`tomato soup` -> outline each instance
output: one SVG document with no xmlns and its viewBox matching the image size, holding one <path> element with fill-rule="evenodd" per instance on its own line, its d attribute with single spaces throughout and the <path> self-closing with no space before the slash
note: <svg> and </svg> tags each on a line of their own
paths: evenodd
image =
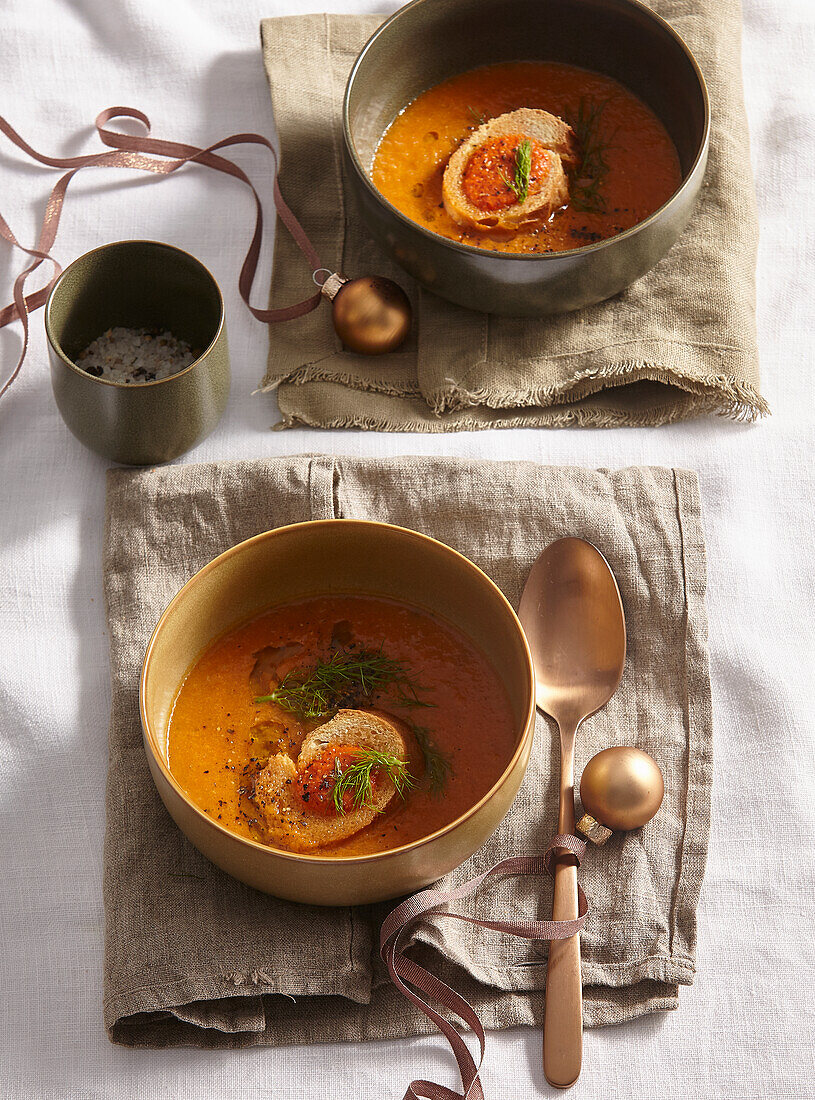
<svg viewBox="0 0 815 1100">
<path fill-rule="evenodd" d="M 489 250 L 513 253 L 548 253 L 578 248 L 612 237 L 644 220 L 658 209 L 681 185 L 681 172 L 677 152 L 663 125 L 649 108 L 614 79 L 561 63 L 521 62 L 483 67 L 454 77 L 421 94 L 398 115 L 379 142 L 370 171 L 375 187 L 402 213 L 425 228 L 457 242 Z M 523 108 L 544 110 L 568 122 L 575 132 L 580 160 L 569 172 L 569 200 L 533 229 L 525 229 L 504 240 L 463 227 L 446 212 L 442 196 L 442 177 L 452 153 L 486 121 Z M 513 202 L 508 181 L 505 199 Z"/>
<path fill-rule="evenodd" d="M 267 844 L 270 834 L 255 795 L 255 781 L 272 758 L 290 757 L 295 764 L 306 739 L 348 706 L 362 708 L 356 713 L 392 716 L 399 728 L 408 730 L 418 752 L 405 756 L 414 774 L 388 807 L 357 833 L 315 853 L 322 855 L 354 855 L 378 852 L 408 844 L 451 823 L 486 794 L 507 767 L 516 745 L 507 690 L 485 656 L 452 626 L 408 605 L 374 597 L 325 596 L 275 608 L 215 641 L 188 672 L 174 702 L 168 733 L 169 769 L 192 802 L 229 830 Z M 336 763 L 338 776 L 343 768 L 341 753 Z M 362 680 L 348 680 L 362 668 Z"/>
</svg>

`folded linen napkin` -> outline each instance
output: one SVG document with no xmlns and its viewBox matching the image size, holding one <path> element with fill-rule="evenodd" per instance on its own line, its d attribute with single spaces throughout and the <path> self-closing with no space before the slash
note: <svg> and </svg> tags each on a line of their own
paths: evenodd
<svg viewBox="0 0 815 1100">
<path fill-rule="evenodd" d="M 430 1023 L 397 994 L 378 958 L 378 929 L 392 903 L 340 910 L 303 906 L 261 895 L 216 869 L 190 845 L 166 813 L 149 774 L 139 728 L 138 679 L 148 638 L 164 607 L 187 579 L 219 552 L 268 528 L 296 521 L 345 516 L 398 523 L 434 536 L 468 555 L 496 581 L 516 606 L 531 563 L 545 544 L 567 534 L 585 536 L 605 552 L 620 584 L 629 630 L 629 656 L 622 683 L 609 704 L 586 724 L 577 742 L 577 770 L 603 746 L 634 743 L 653 753 L 664 771 L 667 793 L 660 813 L 645 829 L 617 836 L 585 859 L 580 878 L 594 907 L 583 937 L 586 1025 L 613 1023 L 677 1005 L 679 985 L 693 981 L 697 900 L 705 863 L 710 810 L 712 732 L 706 644 L 704 551 L 696 479 L 687 471 L 636 467 L 615 472 L 439 458 L 357 459 L 302 457 L 109 473 L 104 564 L 111 651 L 112 691 L 104 883 L 106 926 L 103 1015 L 112 1041 L 135 1046 L 227 1046 L 384 1038 L 427 1032 Z M 449 922 L 440 930 L 427 923 L 417 932 L 416 954 L 472 1002 L 489 1028 L 541 1023 L 546 947 Z M 474 857 L 443 881 L 450 887 L 511 854 L 542 854 L 556 829 L 557 755 L 554 728 L 540 716 L 528 772 L 515 804 L 495 835 Z M 480 917 L 498 911 L 505 920 L 550 916 L 550 882 L 511 879 L 479 896 L 472 910 Z"/>
<path fill-rule="evenodd" d="M 358 356 L 341 348 L 326 307 L 270 330 L 270 352 L 262 389 L 277 389 L 283 426 L 353 427 L 397 431 L 452 431 L 497 427 L 658 425 L 709 413 L 750 421 L 769 411 L 759 391 L 754 278 L 757 230 L 740 68 L 741 0 L 654 0 L 652 6 L 686 38 L 708 80 L 713 113 L 710 161 L 701 199 L 691 224 L 664 260 L 619 297 L 576 313 L 524 320 L 480 314 L 452 305 L 421 289 L 372 242 L 345 187 L 341 153 L 341 102 L 347 76 L 359 50 L 382 17 L 317 14 L 262 20 L 263 54 L 281 146 L 281 188 L 326 264 L 349 275 L 382 274 L 399 281 L 412 299 L 416 321 L 410 340 L 397 353 L 379 357 Z M 310 272 L 285 229 L 276 236 L 271 302 L 279 307 L 314 293 Z"/>
</svg>

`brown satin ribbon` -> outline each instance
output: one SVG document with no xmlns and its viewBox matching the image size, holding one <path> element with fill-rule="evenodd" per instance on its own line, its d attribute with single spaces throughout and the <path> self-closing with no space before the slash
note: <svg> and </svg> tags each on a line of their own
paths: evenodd
<svg viewBox="0 0 815 1100">
<path fill-rule="evenodd" d="M 55 240 L 69 182 L 80 169 L 93 166 L 130 168 L 168 175 L 193 161 L 238 179 L 249 187 L 255 199 L 256 217 L 254 233 L 240 272 L 238 283 L 242 298 L 253 315 L 263 323 L 275 323 L 299 317 L 315 309 L 322 299 L 320 291 L 299 303 L 280 309 L 260 309 L 251 305 L 250 296 L 261 248 L 263 224 L 262 204 L 257 191 L 244 171 L 231 161 L 216 154 L 218 150 L 241 144 L 262 145 L 270 151 L 274 164 L 273 200 L 279 216 L 315 272 L 321 269 L 320 259 L 299 222 L 285 201 L 279 189 L 277 154 L 270 142 L 258 133 L 238 133 L 205 148 L 150 137 L 150 121 L 142 111 L 128 107 L 111 107 L 98 114 L 95 124 L 101 143 L 117 151 L 66 158 L 49 157 L 36 151 L 0 115 L 0 131 L 25 153 L 40 163 L 50 167 L 70 169 L 57 182 L 50 193 L 37 246 L 31 250 L 20 244 L 4 218 L 0 214 L 0 236 L 35 259 L 15 279 L 12 303 L 0 312 L 0 328 L 19 318 L 23 329 L 23 347 L 15 369 L 0 390 L 0 398 L 18 375 L 26 355 L 29 336 L 29 313 L 45 302 L 62 269 L 50 252 Z M 26 297 L 24 290 L 27 279 L 46 259 L 54 265 L 54 274 L 46 286 Z M 142 123 L 147 131 L 144 136 L 128 135 L 106 128 L 112 120 L 123 117 L 133 118 Z M 157 161 L 156 157 L 173 158 Z"/>
<path fill-rule="evenodd" d="M 570 938 L 582 929 L 588 913 L 588 901 L 578 885 L 578 918 L 566 921 L 485 921 L 447 910 L 449 903 L 474 894 L 488 877 L 496 875 L 520 875 L 553 874 L 552 863 L 565 850 L 573 854 L 579 865 L 586 849 L 585 842 L 572 834 L 557 834 L 543 856 L 515 857 L 506 859 L 452 890 L 429 889 L 413 896 L 394 909 L 383 922 L 380 937 L 380 954 L 400 992 L 433 1021 L 449 1042 L 458 1064 L 463 1086 L 462 1093 L 427 1080 L 414 1080 L 407 1089 L 404 1100 L 485 1100 L 479 1075 L 485 1052 L 486 1036 L 477 1014 L 470 1004 L 449 986 L 404 954 L 400 941 L 404 933 L 421 918 L 436 917 L 454 918 L 474 925 L 530 940 L 549 940 Z M 479 1043 L 480 1056 L 477 1064 L 458 1029 L 430 1005 L 426 997 L 447 1008 L 475 1033 Z"/>
</svg>

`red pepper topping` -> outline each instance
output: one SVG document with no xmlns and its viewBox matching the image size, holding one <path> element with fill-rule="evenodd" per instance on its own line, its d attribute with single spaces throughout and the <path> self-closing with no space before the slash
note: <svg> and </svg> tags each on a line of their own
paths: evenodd
<svg viewBox="0 0 815 1100">
<path fill-rule="evenodd" d="M 534 194 L 541 189 L 550 172 L 550 153 L 540 142 L 521 135 L 506 135 L 490 139 L 478 147 L 470 158 L 463 173 L 462 187 L 469 202 L 483 211 L 495 211 L 517 204 L 518 197 L 510 185 L 515 183 L 517 149 L 522 142 L 529 140 L 531 147 L 531 168 L 529 174 L 528 194 Z"/>
<path fill-rule="evenodd" d="M 328 746 L 304 771 L 298 779 L 298 794 L 305 807 L 309 812 L 325 816 L 337 816 L 334 794 L 335 784 L 344 770 L 358 761 L 364 751 L 358 746 L 348 745 Z M 348 814 L 354 807 L 354 790 L 345 790 L 342 795 L 343 812 Z M 371 776 L 371 787 L 375 790 L 378 780 L 378 773 L 375 769 Z"/>
</svg>

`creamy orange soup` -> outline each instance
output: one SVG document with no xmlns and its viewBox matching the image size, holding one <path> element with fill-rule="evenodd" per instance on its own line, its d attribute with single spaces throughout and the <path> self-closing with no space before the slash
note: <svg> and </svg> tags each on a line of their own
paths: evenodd
<svg viewBox="0 0 815 1100">
<path fill-rule="evenodd" d="M 377 653 L 403 664 L 422 706 L 412 705 L 411 691 L 385 689 L 363 700 L 365 706 L 390 713 L 416 729 L 431 769 L 417 768 L 416 784 L 360 833 L 316 854 L 354 855 L 377 852 L 410 843 L 452 822 L 488 792 L 507 766 L 516 746 L 509 701 L 503 684 L 485 656 L 453 627 L 409 606 L 377 598 L 334 596 L 317 598 L 277 608 L 212 643 L 188 673 L 175 700 L 169 727 L 168 752 L 170 771 L 192 801 L 215 820 L 240 835 L 267 843 L 262 816 L 252 799 L 253 780 L 274 753 L 287 752 L 295 761 L 304 738 L 331 715 L 309 720 L 256 698 L 268 692 L 267 654 L 284 652 L 284 660 L 271 680 L 331 658 L 331 654 Z M 287 659 L 285 647 L 303 646 L 301 653 Z"/>
<path fill-rule="evenodd" d="M 484 67 L 455 77 L 426 91 L 404 109 L 384 134 L 375 154 L 371 174 L 376 187 L 396 208 L 421 226 L 455 241 L 489 250 L 517 253 L 552 252 L 581 247 L 613 236 L 641 222 L 660 207 L 680 187 L 681 173 L 677 152 L 663 125 L 646 105 L 612 78 L 560 63 L 520 62 Z M 464 229 L 446 213 L 442 200 L 442 175 L 452 153 L 483 121 L 522 108 L 542 109 L 566 120 L 592 149 L 588 162 L 570 173 L 570 200 L 542 225 L 503 241 Z"/>
</svg>

